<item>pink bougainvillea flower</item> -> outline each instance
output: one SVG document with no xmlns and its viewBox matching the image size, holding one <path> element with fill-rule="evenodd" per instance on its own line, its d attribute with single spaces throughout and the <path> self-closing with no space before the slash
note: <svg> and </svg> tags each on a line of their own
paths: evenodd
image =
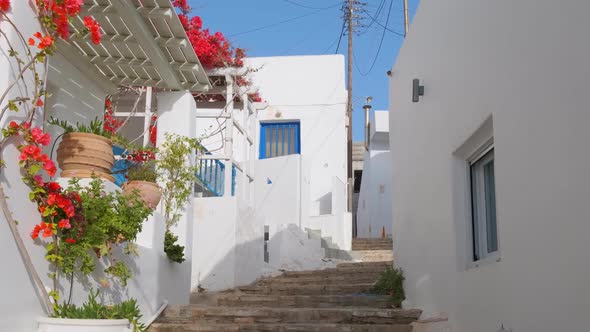
<svg viewBox="0 0 590 332">
<path fill-rule="evenodd" d="M 63 219 L 58 223 L 58 227 L 64 229 L 62 228 L 70 229 L 71 227 L 71 225 L 69 219 Z"/>
<path fill-rule="evenodd" d="M 42 176 L 38 175 L 36 175 L 35 177 L 34 175 L 34 179 L 37 185 L 41 187 L 45 185 L 44 184 Z"/>
</svg>

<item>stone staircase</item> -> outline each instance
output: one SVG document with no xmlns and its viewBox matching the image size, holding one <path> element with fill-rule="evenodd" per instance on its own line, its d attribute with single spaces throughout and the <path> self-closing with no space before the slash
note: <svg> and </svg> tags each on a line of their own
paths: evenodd
<svg viewBox="0 0 590 332">
<path fill-rule="evenodd" d="M 391 260 L 380 261 L 341 263 L 334 268 L 311 271 L 288 271 L 279 276 L 262 278 L 250 285 L 223 292 L 191 294 L 191 305 L 170 305 L 150 328 L 150 332 L 195 331 L 274 331 L 361 332 L 412 332 L 411 323 L 417 320 L 421 313 L 420 310 L 405 310 L 393 308 L 388 296 L 369 294 L 370 290 L 382 271 L 392 264 Z M 363 242 L 357 246 L 363 251 L 381 250 L 384 245 L 381 241 L 374 247 Z"/>
<path fill-rule="evenodd" d="M 365 262 L 372 261 L 393 261 L 393 243 L 391 238 L 356 238 L 352 240 L 352 249 L 356 260 L 360 260 Z"/>
</svg>

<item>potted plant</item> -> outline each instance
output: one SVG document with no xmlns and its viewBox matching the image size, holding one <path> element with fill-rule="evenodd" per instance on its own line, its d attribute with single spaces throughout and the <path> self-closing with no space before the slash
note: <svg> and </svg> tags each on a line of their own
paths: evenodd
<svg viewBox="0 0 590 332">
<path fill-rule="evenodd" d="M 103 261 L 107 267 L 102 272 L 103 276 L 99 282 L 104 286 L 109 284 L 108 279 L 117 280 L 125 287 L 133 274 L 122 259 L 117 258 L 113 253 L 114 247 L 122 247 L 125 254 L 133 254 L 136 250 L 133 242 L 140 231 L 144 222 L 152 211 L 136 193 L 124 194 L 118 191 L 108 193 L 104 191 L 104 182 L 95 176 L 87 187 L 82 187 L 76 178 L 71 179 L 68 188 L 63 188 L 55 182 L 44 183 L 38 178 L 33 178 L 33 199 L 37 204 L 43 217 L 41 222 L 31 231 L 31 237 L 37 244 L 45 246 L 46 253 L 45 257 L 51 266 L 52 291 L 48 294 L 53 300 L 53 314 L 47 318 L 39 318 L 39 331 L 49 332 L 88 331 L 129 332 L 128 326 L 133 324 L 133 331 L 143 331 L 143 327 L 138 321 L 141 316 L 136 302 L 132 299 L 116 304 L 105 304 L 97 302 L 98 292 L 91 291 L 87 302 L 79 307 L 67 301 L 60 302 L 60 282 L 74 282 L 74 276 L 78 275 L 88 276 L 95 271 L 97 258 Z"/>
<path fill-rule="evenodd" d="M 112 149 L 111 134 L 103 128 L 102 122 L 97 119 L 91 121 L 89 125 L 76 123 L 75 127 L 66 121 L 61 121 L 52 117 L 48 123 L 62 128 L 64 132 L 62 139 L 57 150 L 57 162 L 62 171 L 60 175 L 64 177 L 91 178 L 94 174 L 104 179 L 114 182 L 114 179 L 111 174 L 111 170 L 114 164 L 114 157 Z"/>
<path fill-rule="evenodd" d="M 162 194 L 160 187 L 157 183 L 157 173 L 155 169 L 155 161 L 146 161 L 134 165 L 129 168 L 126 176 L 128 181 L 123 184 L 122 188 L 124 193 L 138 192 L 140 196 L 143 200 L 150 208 L 155 209 L 158 204 L 159 204 Z"/>
</svg>

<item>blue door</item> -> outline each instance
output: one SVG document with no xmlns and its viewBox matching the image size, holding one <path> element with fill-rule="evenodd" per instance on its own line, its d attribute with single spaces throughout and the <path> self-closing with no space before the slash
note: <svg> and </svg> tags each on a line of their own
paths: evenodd
<svg viewBox="0 0 590 332">
<path fill-rule="evenodd" d="M 260 125 L 261 129 L 260 142 L 260 159 L 270 158 L 294 154 L 300 154 L 300 122 L 262 122 Z"/>
</svg>

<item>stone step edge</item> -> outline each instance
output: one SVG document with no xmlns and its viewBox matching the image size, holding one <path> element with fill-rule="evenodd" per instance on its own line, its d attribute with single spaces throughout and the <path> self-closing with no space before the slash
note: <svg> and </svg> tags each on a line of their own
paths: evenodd
<svg viewBox="0 0 590 332">
<path fill-rule="evenodd" d="M 213 331 L 217 332 L 224 331 L 239 331 L 243 329 L 250 331 L 262 330 L 267 331 L 281 331 L 282 328 L 289 328 L 285 331 L 321 331 L 327 329 L 333 329 L 333 331 L 341 331 L 345 329 L 349 331 L 365 331 L 367 332 L 377 330 L 377 331 L 400 332 L 411 332 L 413 328 L 411 324 L 336 324 L 332 323 L 310 324 L 295 324 L 291 323 L 277 324 L 268 323 L 242 324 L 237 323 L 231 324 L 217 324 L 213 323 L 193 324 L 165 323 L 153 323 L 148 330 L 156 332 L 159 329 L 168 329 L 172 328 L 176 331 Z"/>
</svg>

